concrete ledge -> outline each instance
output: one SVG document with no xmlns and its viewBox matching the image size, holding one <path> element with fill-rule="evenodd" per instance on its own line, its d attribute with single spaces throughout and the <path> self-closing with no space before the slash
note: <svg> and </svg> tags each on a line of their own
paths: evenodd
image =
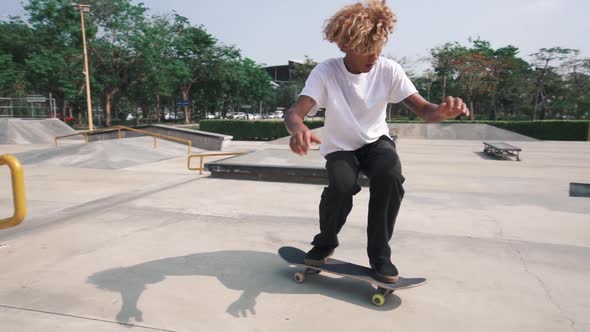
<svg viewBox="0 0 590 332">
<path fill-rule="evenodd" d="M 537 141 L 536 139 L 513 132 L 486 124 L 470 123 L 389 123 L 390 133 L 394 130 L 399 137 L 403 139 L 411 138 L 418 139 L 451 140 L 490 140 L 513 141 Z"/>
<path fill-rule="evenodd" d="M 296 183 L 319 184 L 327 184 L 327 174 L 325 170 L 310 168 L 293 168 L 264 166 L 242 165 L 225 165 L 218 163 L 209 163 L 205 166 L 211 173 L 211 177 L 218 178 L 241 180 L 262 181 L 279 182 Z"/>
<path fill-rule="evenodd" d="M 590 197 L 590 184 L 580 183 L 570 183 L 570 197 Z"/>
<path fill-rule="evenodd" d="M 231 140 L 234 136 L 230 136 L 183 128 L 179 128 L 165 125 L 151 125 L 147 126 L 140 126 L 138 129 L 154 132 L 165 135 L 186 139 L 190 140 L 192 142 L 193 146 L 201 149 L 208 150 L 219 151 L 223 149 L 226 142 Z"/>
<path fill-rule="evenodd" d="M 267 149 L 211 162 L 205 164 L 205 168 L 211 172 L 211 177 L 216 178 L 278 182 L 312 184 L 328 184 L 328 179 L 327 172 L 324 165 L 326 160 L 320 155 L 318 151 L 310 151 L 307 155 L 303 157 L 293 154 L 290 150 L 278 149 Z M 364 186 L 368 185 L 368 180 L 365 176 L 361 174 L 358 181 L 359 185 Z"/>
<path fill-rule="evenodd" d="M 190 140 L 193 147 L 206 150 L 218 151 L 223 149 L 227 141 L 229 141 L 234 137 L 230 136 L 194 130 L 163 125 L 145 125 L 143 126 L 134 127 L 137 129 L 174 137 Z M 89 134 L 89 141 L 94 141 L 116 139 L 118 134 L 117 131 L 112 131 L 108 132 Z M 144 134 L 125 130 L 121 132 L 123 138 L 147 136 Z M 173 142 L 179 143 L 180 142 L 170 140 Z"/>
</svg>

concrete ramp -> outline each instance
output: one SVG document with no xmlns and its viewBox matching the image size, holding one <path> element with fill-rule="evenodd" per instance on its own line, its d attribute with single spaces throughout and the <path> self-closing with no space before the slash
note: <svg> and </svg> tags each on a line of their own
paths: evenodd
<svg viewBox="0 0 590 332">
<path fill-rule="evenodd" d="M 424 139 L 447 140 L 491 140 L 514 141 L 537 141 L 536 139 L 492 126 L 486 124 L 464 123 L 389 123 L 390 133 L 397 135 L 399 139 Z M 289 145 L 289 137 L 285 137 L 270 142 L 273 144 Z M 321 139 L 322 135 L 323 127 L 312 130 L 313 133 Z"/>
<path fill-rule="evenodd" d="M 104 169 L 119 169 L 188 155 L 186 145 L 174 143 L 159 139 L 157 148 L 153 148 L 153 139 L 149 136 L 116 140 L 99 141 L 86 144 L 70 144 L 58 147 L 31 151 L 14 154 L 19 159 L 23 165 L 34 165 Z M 194 154 L 203 150 L 193 149 Z"/>
<path fill-rule="evenodd" d="M 60 120 L 55 118 L 49 119 L 23 119 L 7 118 L 5 119 L 0 119 L 0 144 L 49 144 L 53 143 L 56 136 L 63 136 L 77 133 L 76 131 Z M 71 138 L 74 140 L 83 140 L 82 136 Z"/>
<path fill-rule="evenodd" d="M 395 131 L 400 139 L 408 138 L 417 139 L 454 140 L 492 140 L 515 141 L 536 141 L 536 139 L 509 131 L 485 124 L 467 123 L 389 123 L 390 131 Z"/>
</svg>

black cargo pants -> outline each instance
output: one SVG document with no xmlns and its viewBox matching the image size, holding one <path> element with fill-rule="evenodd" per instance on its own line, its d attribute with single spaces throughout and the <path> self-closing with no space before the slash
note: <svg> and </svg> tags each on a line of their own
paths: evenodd
<svg viewBox="0 0 590 332">
<path fill-rule="evenodd" d="M 316 246 L 336 248 L 339 244 L 338 234 L 345 223 L 353 205 L 353 196 L 358 193 L 361 189 L 357 182 L 359 172 L 363 172 L 370 179 L 370 197 L 368 213 L 367 240 L 367 253 L 371 262 L 377 262 L 390 258 L 391 252 L 389 242 L 393 234 L 394 225 L 404 195 L 402 170 L 395 144 L 388 136 L 382 136 L 376 141 L 366 145 L 354 151 L 338 151 L 326 155 L 326 168 L 328 173 L 329 183 L 322 193 L 319 209 L 320 221 L 320 233 L 315 236 L 312 245 Z"/>
</svg>

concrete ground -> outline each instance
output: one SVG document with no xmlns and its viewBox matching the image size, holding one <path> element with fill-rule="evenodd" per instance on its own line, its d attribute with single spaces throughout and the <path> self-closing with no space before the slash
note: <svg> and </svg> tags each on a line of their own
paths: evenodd
<svg viewBox="0 0 590 332">
<path fill-rule="evenodd" d="M 76 131 L 60 120 L 55 118 L 45 119 L 30 119 L 8 118 L 0 118 L 0 144 L 4 145 L 11 144 L 50 144 L 54 142 L 55 137 L 75 134 Z M 76 136 L 63 139 L 61 141 L 83 141 L 83 136 Z"/>
<path fill-rule="evenodd" d="M 323 186 L 213 179 L 187 171 L 185 156 L 119 169 L 74 168 L 55 165 L 25 165 L 25 176 L 29 214 L 21 226 L 0 232 L 0 331 L 283 331 L 320 330 L 353 331 L 590 331 L 590 287 L 587 282 L 590 271 L 590 199 L 568 197 L 569 182 L 590 182 L 590 142 L 514 142 L 523 149 L 521 162 L 491 160 L 481 153 L 483 146 L 479 141 L 422 140 L 400 139 L 397 144 L 404 168 L 406 194 L 392 242 L 394 261 L 404 276 L 428 278 L 428 284 L 392 294 L 383 307 L 374 307 L 369 300 L 373 292 L 367 284 L 324 274 L 297 285 L 291 277 L 299 269 L 290 267 L 275 254 L 279 246 L 290 245 L 306 249 L 317 230 L 317 207 Z M 342 243 L 334 257 L 366 265 L 365 240 L 368 188 L 363 188 L 340 238 Z M 0 219 L 10 215 L 12 208 L 8 167 L 0 167 Z M 232 142 L 228 150 L 247 151 L 268 148 L 268 143 Z M 0 145 L 0 155 L 48 147 L 36 145 Z"/>
</svg>

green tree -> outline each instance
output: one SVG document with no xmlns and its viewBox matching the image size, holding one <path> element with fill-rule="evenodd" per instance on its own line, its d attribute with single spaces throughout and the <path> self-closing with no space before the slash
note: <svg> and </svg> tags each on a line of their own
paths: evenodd
<svg viewBox="0 0 590 332">
<path fill-rule="evenodd" d="M 191 26 L 187 18 L 178 15 L 174 15 L 173 25 L 175 33 L 171 40 L 171 44 L 166 53 L 165 56 L 170 62 L 177 89 L 179 92 L 183 101 L 188 101 L 191 91 L 194 86 L 207 81 L 208 75 L 208 71 L 212 64 L 222 61 L 223 57 L 232 54 L 228 50 L 216 47 L 216 39 L 204 30 L 203 26 Z M 190 122 L 189 108 L 184 106 L 185 122 Z"/>
<path fill-rule="evenodd" d="M 201 85 L 201 89 L 212 90 L 217 90 L 217 92 L 212 91 L 209 97 L 216 95 L 225 102 L 218 104 L 223 110 L 234 109 L 238 106 L 246 104 L 253 106 L 253 109 L 258 109 L 261 102 L 268 102 L 274 93 L 274 90 L 271 85 L 271 78 L 262 68 L 251 59 L 241 57 L 238 50 L 231 48 L 231 50 L 226 50 L 226 56 L 221 58 L 223 60 L 217 63 L 213 66 L 211 72 L 215 75 L 205 83 Z"/>
<path fill-rule="evenodd" d="M 526 100 L 530 89 L 528 83 L 528 78 L 531 74 L 529 63 L 518 57 L 519 49 L 511 45 L 509 45 L 493 51 L 493 60 L 490 68 L 493 72 L 492 79 L 492 84 L 490 94 L 491 99 L 490 108 L 491 112 L 489 118 L 493 120 L 497 119 L 499 116 L 505 118 L 516 118 L 520 117 L 519 110 L 526 108 Z"/>
<path fill-rule="evenodd" d="M 6 54 L 0 54 L 0 68 L 4 68 L 0 72 L 0 96 L 12 97 L 13 96 L 22 96 L 25 92 L 26 85 L 25 72 L 23 68 L 14 62 L 12 55 Z"/>
<path fill-rule="evenodd" d="M 493 56 L 493 52 L 490 48 L 488 42 L 477 40 L 473 42 L 473 48 L 465 48 L 461 47 L 454 50 L 454 59 L 452 62 L 452 69 L 457 75 L 456 79 L 457 83 L 465 98 L 470 111 L 470 119 L 475 119 L 476 110 L 474 104 L 476 100 L 483 94 L 490 91 L 492 82 L 494 81 L 494 72 L 491 68 L 494 61 Z"/>
<path fill-rule="evenodd" d="M 113 97 L 121 91 L 125 92 L 138 76 L 134 67 L 142 57 L 138 50 L 133 47 L 133 38 L 142 33 L 145 17 L 146 8 L 142 4 L 134 5 L 128 0 L 94 0 L 92 4 L 93 12 L 88 16 L 90 24 L 99 32 L 89 42 L 93 66 L 91 73 L 95 80 L 94 88 L 102 93 L 106 126 L 111 126 L 112 120 L 111 109 Z"/>
<path fill-rule="evenodd" d="M 33 90 L 38 93 L 51 93 L 57 100 L 61 100 L 63 105 L 62 112 L 65 118 L 66 112 L 72 113 L 72 105 L 79 104 L 82 99 L 84 91 L 82 36 L 79 14 L 67 0 L 30 0 L 25 7 L 29 16 L 29 23 L 34 33 L 32 43 L 35 48 L 26 60 L 27 76 Z"/>
<path fill-rule="evenodd" d="M 431 51 L 431 59 L 434 70 L 442 83 L 441 86 L 441 101 L 445 99 L 447 95 L 448 80 L 453 78 L 455 74 L 455 69 L 454 62 L 456 59 L 457 52 L 461 52 L 466 49 L 458 43 L 446 43 L 442 46 L 433 48 Z"/>
<path fill-rule="evenodd" d="M 305 85 L 305 83 L 309 75 L 318 63 L 310 57 L 306 55 L 303 63 L 292 62 L 293 67 L 292 72 L 292 82 L 285 82 L 273 88 L 273 92 L 269 97 L 269 102 L 273 108 L 281 107 L 286 108 L 290 107 L 296 100 L 299 94 Z"/>
<path fill-rule="evenodd" d="M 579 58 L 575 56 L 562 63 L 561 69 L 565 84 L 566 89 L 565 104 L 561 116 L 567 118 L 580 118 L 586 115 L 590 110 L 590 58 Z"/>
<path fill-rule="evenodd" d="M 431 79 L 424 78 L 422 84 L 436 100 L 437 87 L 442 88 L 441 98 L 450 93 L 458 96 L 463 97 L 471 110 L 471 119 L 477 114 L 490 119 L 496 119 L 500 117 L 519 117 L 522 110 L 528 107 L 526 101 L 529 95 L 530 87 L 529 78 L 531 74 L 528 63 L 518 57 L 518 49 L 511 45 L 496 49 L 492 48 L 489 42 L 481 39 L 468 39 L 471 45 L 466 47 L 456 43 L 447 43 L 443 46 L 432 50 L 435 73 L 439 78 L 436 82 Z"/>
<path fill-rule="evenodd" d="M 202 95 L 206 94 L 206 103 L 209 103 L 211 99 L 221 101 L 216 105 L 221 107 L 220 112 L 232 112 L 238 106 L 242 104 L 242 97 L 245 91 L 245 84 L 249 78 L 247 74 L 246 68 L 244 68 L 239 50 L 233 47 L 219 46 L 217 49 L 218 56 L 211 59 L 210 68 L 204 81 L 199 84 L 198 89 Z"/>
<path fill-rule="evenodd" d="M 23 22 L 18 18 L 12 18 L 7 22 L 0 22 L 0 69 L 0 96 L 12 97 L 24 95 L 28 86 L 28 81 L 26 77 L 26 62 L 35 48 L 33 44 L 33 32 L 30 27 Z"/>
<path fill-rule="evenodd" d="M 140 33 L 130 36 L 130 46 L 137 54 L 135 65 L 131 67 L 132 72 L 129 74 L 136 79 L 130 81 L 128 89 L 129 94 L 137 105 L 142 109 L 144 118 L 148 117 L 150 105 L 154 105 L 155 115 L 158 122 L 162 119 L 161 113 L 162 109 L 161 96 L 172 97 L 175 90 L 175 82 L 173 74 L 173 67 L 166 55 L 168 51 L 172 46 L 171 42 L 175 32 L 169 16 L 154 16 L 149 19 L 144 20 L 139 27 Z"/>
<path fill-rule="evenodd" d="M 556 70 L 555 62 L 561 63 L 572 55 L 577 55 L 579 50 L 557 47 L 552 48 L 543 48 L 538 52 L 530 55 L 535 58 L 534 63 L 536 76 L 533 120 L 536 120 L 539 106 L 541 106 L 541 111 L 540 118 L 544 120 L 548 112 L 550 112 L 550 103 L 556 99 L 548 98 L 548 89 L 553 89 L 557 87 L 554 85 L 550 85 L 550 83 L 559 84 L 556 80 L 558 76 Z"/>
<path fill-rule="evenodd" d="M 312 70 L 316 67 L 318 63 L 310 57 L 306 55 L 303 63 L 293 63 L 293 70 L 292 77 L 294 81 L 296 91 L 304 88 L 305 82 Z"/>
<path fill-rule="evenodd" d="M 245 57 L 240 63 L 244 76 L 243 85 L 240 90 L 242 94 L 242 99 L 247 101 L 250 105 L 258 105 L 265 100 L 269 100 L 270 96 L 275 92 L 271 85 L 271 78 L 266 71 L 265 71 L 251 59 Z"/>
</svg>

